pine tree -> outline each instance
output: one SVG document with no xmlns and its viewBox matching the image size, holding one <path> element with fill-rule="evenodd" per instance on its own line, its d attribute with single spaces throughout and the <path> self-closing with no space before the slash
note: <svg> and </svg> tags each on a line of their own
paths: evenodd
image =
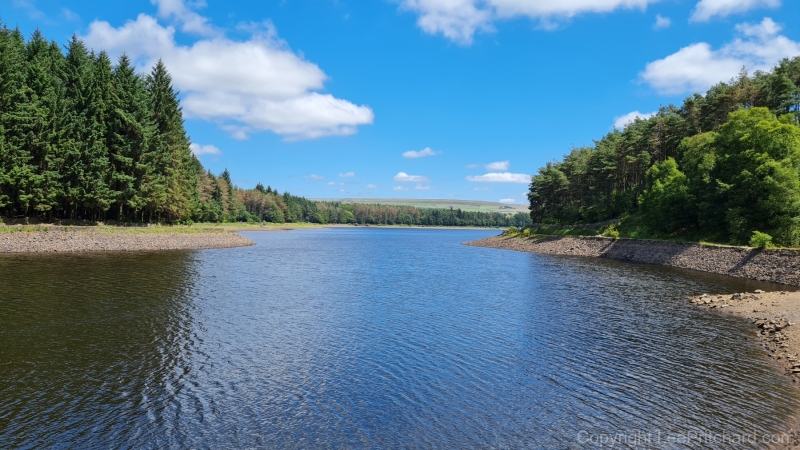
<svg viewBox="0 0 800 450">
<path fill-rule="evenodd" d="M 140 194 L 140 181 L 145 172 L 140 162 L 150 142 L 153 133 L 148 100 L 148 95 L 144 79 L 136 73 L 128 56 L 123 54 L 120 58 L 112 79 L 113 90 L 111 94 L 107 135 L 107 144 L 110 151 L 110 160 L 112 168 L 111 187 L 117 194 L 115 216 L 117 220 L 135 219 L 139 210 L 145 206 Z"/>
<path fill-rule="evenodd" d="M 63 87 L 61 78 L 63 58 L 57 43 L 49 43 L 44 39 L 39 30 L 36 30 L 26 47 L 27 71 L 26 83 L 31 93 L 29 110 L 33 115 L 27 133 L 26 146 L 33 159 L 33 164 L 36 168 L 31 189 L 33 209 L 39 214 L 51 213 L 53 209 L 59 206 L 62 180 L 59 171 L 61 158 L 60 152 L 60 125 L 59 118 L 63 110 Z"/>
<path fill-rule="evenodd" d="M 148 167 L 142 183 L 142 193 L 148 209 L 160 220 L 163 214 L 170 221 L 189 217 L 193 212 L 194 193 L 197 188 L 197 174 L 193 169 L 189 138 L 185 132 L 178 96 L 172 85 L 172 80 L 163 62 L 159 60 L 148 78 L 147 82 L 150 99 L 152 119 L 155 127 L 155 135 L 143 160 Z"/>
<path fill-rule="evenodd" d="M 66 218 L 77 219 L 79 206 L 83 206 L 83 201 L 86 195 L 87 169 L 85 164 L 86 144 L 89 138 L 90 128 L 86 117 L 86 113 L 90 106 L 91 73 L 92 59 L 83 42 L 74 35 L 68 45 L 64 68 L 65 112 L 62 122 L 64 132 L 62 142 L 62 196 Z"/>
<path fill-rule="evenodd" d="M 16 29 L 11 32 L 4 31 L 4 35 L 0 45 L 0 71 L 3 75 L 0 85 L 0 124 L 4 138 L 0 174 L 0 199 L 7 207 L 11 215 L 27 215 L 33 196 L 31 192 L 35 183 L 36 169 L 34 160 L 28 149 L 29 132 L 33 127 L 36 116 L 31 103 L 32 93 L 26 84 L 27 64 L 25 57 L 25 41 L 20 31 Z"/>
</svg>

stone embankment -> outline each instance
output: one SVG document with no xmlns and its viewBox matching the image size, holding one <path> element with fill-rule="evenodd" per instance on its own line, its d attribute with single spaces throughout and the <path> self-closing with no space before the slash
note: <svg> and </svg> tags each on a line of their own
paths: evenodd
<svg viewBox="0 0 800 450">
<path fill-rule="evenodd" d="M 597 237 L 569 237 L 555 236 L 527 238 L 496 236 L 465 243 L 465 245 L 503 249 L 546 254 L 598 257 L 630 262 L 676 267 L 757 280 L 800 286 L 800 252 L 791 250 L 764 250 L 741 247 L 721 247 L 696 244 Z"/>
<path fill-rule="evenodd" d="M 0 253 L 26 253 L 71 252 L 176 250 L 193 249 L 228 248 L 255 245 L 253 241 L 234 233 L 220 232 L 187 233 L 175 232 L 128 232 L 124 230 L 114 231 L 100 231 L 76 229 L 53 229 L 45 231 L 0 232 Z"/>
</svg>

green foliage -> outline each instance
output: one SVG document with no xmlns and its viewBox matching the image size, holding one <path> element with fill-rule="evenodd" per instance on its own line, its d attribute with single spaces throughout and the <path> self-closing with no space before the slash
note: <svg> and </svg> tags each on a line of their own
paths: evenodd
<svg viewBox="0 0 800 450">
<path fill-rule="evenodd" d="M 640 201 L 640 205 L 645 223 L 650 229 L 661 232 L 669 232 L 691 228 L 694 224 L 696 215 L 694 198 L 690 192 L 686 175 L 680 171 L 674 159 L 670 157 L 665 161 L 652 166 L 646 173 L 647 184 L 650 188 L 643 192 Z"/>
<path fill-rule="evenodd" d="M 764 230 L 773 235 L 778 245 L 800 246 L 800 57 L 782 60 L 771 73 L 757 72 L 752 78 L 744 71 L 734 80 L 714 86 L 704 95 L 696 94 L 686 99 L 681 107 L 667 106 L 648 119 L 638 119 L 621 130 L 613 130 L 590 147 L 574 149 L 560 161 L 548 163 L 533 177 L 528 194 L 532 221 L 559 224 L 589 223 L 624 217 L 620 231 L 625 236 L 671 238 L 687 237 L 708 239 L 720 242 L 746 243 L 754 230 Z"/>
<path fill-rule="evenodd" d="M 769 234 L 758 232 L 760 231 L 754 231 L 750 239 L 749 244 L 751 247 L 758 248 L 768 248 L 772 247 L 772 242 L 773 238 Z"/>
<path fill-rule="evenodd" d="M 610 237 L 616 239 L 620 238 L 620 233 L 616 228 L 614 224 L 610 225 L 603 231 L 602 236 L 606 237 Z"/>
<path fill-rule="evenodd" d="M 513 236 L 518 234 L 520 232 L 519 231 L 515 226 L 511 226 L 502 234 L 508 236 Z"/>
</svg>

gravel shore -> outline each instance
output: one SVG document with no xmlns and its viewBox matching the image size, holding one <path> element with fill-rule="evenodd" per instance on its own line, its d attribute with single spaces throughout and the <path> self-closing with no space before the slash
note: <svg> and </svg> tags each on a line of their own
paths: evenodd
<svg viewBox="0 0 800 450">
<path fill-rule="evenodd" d="M 467 245 L 548 254 L 584 256 L 606 258 L 623 261 L 676 267 L 757 280 L 800 286 L 800 252 L 791 250 L 761 250 L 742 247 L 719 247 L 694 244 L 625 239 L 615 239 L 600 237 L 566 237 L 556 236 L 524 238 L 496 236 L 465 243 Z"/>
<path fill-rule="evenodd" d="M 255 245 L 251 240 L 237 234 L 224 232 L 183 233 L 177 232 L 152 232 L 100 231 L 77 229 L 73 227 L 69 230 L 52 228 L 47 231 L 25 231 L 0 233 L 0 253 L 27 253 L 72 252 L 121 251 L 138 251 L 196 249 L 225 248 Z"/>
</svg>

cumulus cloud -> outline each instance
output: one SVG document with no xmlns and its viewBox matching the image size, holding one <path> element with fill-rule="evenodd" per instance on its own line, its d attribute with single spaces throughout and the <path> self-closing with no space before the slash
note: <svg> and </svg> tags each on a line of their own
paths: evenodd
<svg viewBox="0 0 800 450">
<path fill-rule="evenodd" d="M 716 51 L 708 43 L 702 42 L 690 45 L 667 57 L 647 64 L 645 69 L 639 77 L 661 94 L 670 95 L 702 91 L 719 82 L 734 77 L 744 66 L 751 70 L 769 70 L 772 66 L 783 58 L 797 56 L 800 52 L 800 44 L 780 34 L 781 27 L 768 17 L 756 24 L 744 23 L 735 27 L 739 36 Z"/>
<path fill-rule="evenodd" d="M 83 39 L 91 48 L 107 50 L 113 57 L 125 51 L 142 70 L 148 70 L 160 58 L 164 60 L 182 97 L 182 104 L 186 116 L 216 123 L 235 138 L 244 140 L 250 133 L 268 130 L 291 139 L 311 139 L 324 136 L 347 135 L 355 133 L 359 125 L 372 124 L 374 117 L 372 110 L 318 91 L 323 89 L 327 76 L 318 66 L 292 51 L 286 43 L 278 38 L 274 27 L 268 22 L 251 27 L 251 37 L 246 40 L 233 40 L 220 35 L 198 40 L 188 45 L 177 44 L 175 37 L 176 31 L 172 25 L 162 25 L 151 15 L 142 14 L 117 28 L 104 21 L 94 21 Z M 171 18 L 185 30 L 207 35 L 213 31 L 186 14 L 186 5 L 178 1 L 154 0 L 159 7 L 159 17 Z"/>
<path fill-rule="evenodd" d="M 668 17 L 664 17 L 659 14 L 656 16 L 656 20 L 653 25 L 653 29 L 656 30 L 665 29 L 670 27 L 671 25 L 671 19 Z"/>
<path fill-rule="evenodd" d="M 395 191 L 407 191 L 408 189 L 408 188 L 401 186 L 396 186 L 392 189 Z"/>
<path fill-rule="evenodd" d="M 487 170 L 494 171 L 506 171 L 508 170 L 510 166 L 510 162 L 507 160 L 503 161 L 501 161 L 489 163 L 484 166 Z"/>
<path fill-rule="evenodd" d="M 325 177 L 320 175 L 313 174 L 311 175 L 306 176 L 307 179 L 319 181 L 325 179 Z"/>
<path fill-rule="evenodd" d="M 434 156 L 440 153 L 435 151 L 428 147 L 427 147 L 422 150 L 418 151 L 412 151 L 414 150 L 404 152 L 402 155 L 405 158 L 409 158 L 413 159 Z"/>
<path fill-rule="evenodd" d="M 459 44 L 468 45 L 472 43 L 476 31 L 489 32 L 494 31 L 493 23 L 497 20 L 524 17 L 538 20 L 544 28 L 553 28 L 558 20 L 567 20 L 575 16 L 586 13 L 607 13 L 619 9 L 644 9 L 650 4 L 660 0 L 481 0 L 403 0 L 400 9 L 418 14 L 417 25 L 428 34 L 439 34 Z"/>
<path fill-rule="evenodd" d="M 431 180 L 425 176 L 415 175 L 410 175 L 404 172 L 400 172 L 394 176 L 393 180 L 397 182 L 414 182 L 421 183 L 428 182 Z"/>
<path fill-rule="evenodd" d="M 467 176 L 466 179 L 471 182 L 488 182 L 511 183 L 522 183 L 527 184 L 531 182 L 531 175 L 503 172 L 501 173 L 489 173 L 477 176 Z"/>
<path fill-rule="evenodd" d="M 736 13 L 740 13 L 759 8 L 778 8 L 781 4 L 781 0 L 701 0 L 697 4 L 690 18 L 690 21 L 699 22 L 705 22 L 716 16 L 725 17 Z"/>
<path fill-rule="evenodd" d="M 627 125 L 634 122 L 637 118 L 642 119 L 646 119 L 656 114 L 656 111 L 648 113 L 642 113 L 637 110 L 621 116 L 615 117 L 614 122 L 614 127 L 620 130 L 624 129 Z"/>
<path fill-rule="evenodd" d="M 220 149 L 213 145 L 202 145 L 194 143 L 190 143 L 190 150 L 195 156 L 208 155 L 218 155 L 222 154 Z"/>
<path fill-rule="evenodd" d="M 338 176 L 343 178 L 354 177 L 356 176 L 355 172 L 351 171 L 350 172 L 340 173 L 339 172 Z"/>
</svg>

